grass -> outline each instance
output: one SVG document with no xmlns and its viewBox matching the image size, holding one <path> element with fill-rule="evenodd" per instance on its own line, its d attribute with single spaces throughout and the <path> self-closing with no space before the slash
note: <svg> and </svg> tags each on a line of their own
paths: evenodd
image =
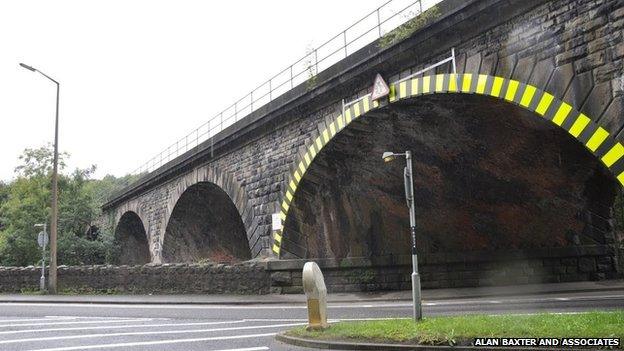
<svg viewBox="0 0 624 351">
<path fill-rule="evenodd" d="M 616 337 L 622 339 L 624 335 L 624 310 L 608 312 L 590 312 L 574 314 L 550 314 L 546 313 L 527 315 L 470 315 L 447 317 L 433 317 L 425 318 L 418 324 L 409 319 L 374 320 L 370 321 L 340 322 L 331 324 L 330 328 L 323 331 L 306 331 L 305 327 L 300 327 L 289 331 L 287 335 L 306 338 L 329 340 L 349 340 L 358 339 L 358 341 L 415 344 L 444 345 L 469 345 L 475 337 L 525 337 L 529 338 L 550 337 L 556 338 L 573 337 Z"/>
</svg>

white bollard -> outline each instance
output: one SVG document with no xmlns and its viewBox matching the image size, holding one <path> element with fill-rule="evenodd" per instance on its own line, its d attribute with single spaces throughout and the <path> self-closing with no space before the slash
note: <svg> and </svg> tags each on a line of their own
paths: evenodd
<svg viewBox="0 0 624 351">
<path fill-rule="evenodd" d="M 314 262 L 306 262 L 303 268 L 302 278 L 303 288 L 307 298 L 308 316 L 309 323 L 307 329 L 310 330 L 321 330 L 328 327 L 327 320 L 327 290 L 324 281 L 323 275 L 318 265 Z"/>
</svg>

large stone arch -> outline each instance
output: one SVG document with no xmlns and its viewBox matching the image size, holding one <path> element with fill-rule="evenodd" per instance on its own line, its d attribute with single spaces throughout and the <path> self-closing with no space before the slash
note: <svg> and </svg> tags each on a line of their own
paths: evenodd
<svg viewBox="0 0 624 351">
<path fill-rule="evenodd" d="M 244 250 L 235 245 L 230 252 L 223 252 L 222 259 L 231 254 L 231 258 L 239 260 L 251 258 L 251 249 L 258 224 L 254 219 L 253 212 L 248 205 L 248 200 L 242 186 L 228 173 L 221 172 L 209 166 L 204 166 L 193 170 L 179 180 L 170 192 L 163 222 L 162 234 L 159 239 L 159 259 L 166 261 L 173 261 L 175 257 L 184 261 L 188 261 L 194 258 L 207 258 L 219 260 L 215 252 L 202 251 L 198 246 L 200 238 L 196 236 L 193 240 L 189 237 L 184 238 L 194 242 L 188 251 L 180 251 L 181 246 L 171 252 L 172 247 L 166 247 L 172 233 L 176 231 L 181 234 L 191 231 L 206 231 L 211 221 L 219 226 L 218 231 L 234 230 L 233 237 L 228 238 L 223 232 L 217 241 L 223 241 L 221 248 L 226 248 L 230 239 L 240 241 L 238 235 L 240 230 L 245 243 Z M 179 226 L 192 225 L 192 229 Z M 222 210 L 221 214 L 213 211 Z"/>
<path fill-rule="evenodd" d="M 468 74 L 441 74 L 410 79 L 390 84 L 391 92 L 387 101 L 373 101 L 366 95 L 362 100 L 346 109 L 344 114 L 320 124 L 318 130 L 318 136 L 312 138 L 300 152 L 294 165 L 281 202 L 280 219 L 285 222 L 300 182 L 316 156 L 335 136 L 353 121 L 370 111 L 405 99 L 428 94 L 452 93 L 479 94 L 501 99 L 533 112 L 561 128 L 579 141 L 599 160 L 604 164 L 620 183 L 624 185 L 624 147 L 604 128 L 595 122 L 592 117 L 578 111 L 569 104 L 533 85 L 502 77 Z M 277 231 L 274 235 L 272 250 L 277 256 L 281 255 L 282 231 Z"/>
<path fill-rule="evenodd" d="M 116 222 L 114 234 L 115 236 L 115 241 L 119 248 L 118 256 L 116 258 L 117 263 L 130 265 L 150 263 L 151 259 L 148 236 L 144 223 L 140 216 L 135 211 L 129 210 L 121 214 Z"/>
</svg>

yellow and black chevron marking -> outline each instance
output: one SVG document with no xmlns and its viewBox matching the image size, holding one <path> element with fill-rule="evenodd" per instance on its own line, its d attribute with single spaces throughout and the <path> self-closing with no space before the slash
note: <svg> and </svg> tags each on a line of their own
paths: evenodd
<svg viewBox="0 0 624 351">
<path fill-rule="evenodd" d="M 389 103 L 421 95 L 440 93 L 462 93 L 486 95 L 502 99 L 534 112 L 565 130 L 583 144 L 614 174 L 620 183 L 624 186 L 624 146 L 610 135 L 608 131 L 595 123 L 591 118 L 576 110 L 569 104 L 534 86 L 514 80 L 494 76 L 471 74 L 439 74 L 410 79 L 390 85 Z M 371 101 L 369 97 L 350 107 L 327 126 L 309 145 L 305 154 L 298 161 L 289 181 L 281 206 L 280 220 L 284 223 L 299 183 L 313 160 L 323 147 L 338 133 L 353 121 L 370 110 L 379 107 L 379 101 Z M 282 240 L 282 231 L 274 233 L 273 252 L 279 256 Z"/>
</svg>

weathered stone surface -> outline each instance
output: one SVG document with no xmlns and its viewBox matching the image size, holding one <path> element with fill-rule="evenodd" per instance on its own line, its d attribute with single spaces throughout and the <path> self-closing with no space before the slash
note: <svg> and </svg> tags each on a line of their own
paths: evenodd
<svg viewBox="0 0 624 351">
<path fill-rule="evenodd" d="M 513 75 L 514 79 L 524 82 L 529 82 L 529 77 L 530 79 L 532 73 L 535 66 L 535 61 L 534 57 L 530 56 L 519 59 L 517 64 Z"/>
<path fill-rule="evenodd" d="M 572 62 L 562 66 L 557 66 L 553 72 L 552 77 L 550 81 L 547 86 L 547 90 L 559 98 L 563 98 L 571 83 L 574 78 L 574 68 Z"/>
<path fill-rule="evenodd" d="M 253 263 L 246 263 L 233 266 L 215 265 L 196 265 L 178 264 L 174 265 L 96 266 L 59 266 L 58 281 L 60 291 L 78 292 L 133 293 L 141 294 L 154 293 L 173 293 L 244 294 L 268 294 L 270 289 L 270 279 L 269 274 L 262 265 L 257 265 Z M 20 292 L 20 290 L 38 290 L 40 267 L 33 267 L 17 270 L 11 267 L 0 267 L 0 292 Z"/>
<path fill-rule="evenodd" d="M 290 272 L 275 272 L 271 273 L 271 285 L 274 286 L 290 286 L 292 283 L 292 277 Z"/>
<path fill-rule="evenodd" d="M 476 73 L 480 72 L 481 62 L 481 53 L 477 53 L 467 58 L 467 62 L 466 60 L 465 73 Z"/>
<path fill-rule="evenodd" d="M 579 271 L 583 273 L 594 272 L 596 271 L 596 264 L 595 259 L 587 257 L 582 257 L 584 258 L 579 259 Z"/>
<path fill-rule="evenodd" d="M 516 59 L 513 55 L 511 56 L 499 57 L 497 66 L 496 71 L 496 75 L 506 78 L 510 78 L 513 74 L 516 63 Z"/>
<path fill-rule="evenodd" d="M 481 68 L 481 73 L 491 75 L 495 74 L 495 72 L 498 62 L 498 58 L 497 54 L 491 54 L 489 55 L 484 57 L 482 61 Z"/>
<path fill-rule="evenodd" d="M 600 120 L 601 116 L 608 106 L 612 99 L 611 86 L 610 82 L 605 82 L 597 85 L 593 88 L 586 101 L 582 108 L 582 111 L 596 120 Z"/>
<path fill-rule="evenodd" d="M 618 136 L 619 139 L 621 136 L 617 134 L 620 133 L 622 126 L 624 123 L 624 96 L 618 96 L 611 102 L 604 114 L 601 120 L 601 125 L 611 133 Z"/>
<path fill-rule="evenodd" d="M 593 87 L 593 81 L 592 77 L 591 72 L 586 72 L 575 76 L 572 81 L 564 97 L 564 100 L 572 105 L 574 108 L 579 109 L 582 105 L 591 91 Z"/>
<path fill-rule="evenodd" d="M 545 59 L 541 61 L 536 64 L 530 79 L 529 83 L 541 89 L 546 89 L 546 86 L 549 81 L 554 69 L 554 65 L 552 59 L 548 58 L 550 59 Z"/>
</svg>

